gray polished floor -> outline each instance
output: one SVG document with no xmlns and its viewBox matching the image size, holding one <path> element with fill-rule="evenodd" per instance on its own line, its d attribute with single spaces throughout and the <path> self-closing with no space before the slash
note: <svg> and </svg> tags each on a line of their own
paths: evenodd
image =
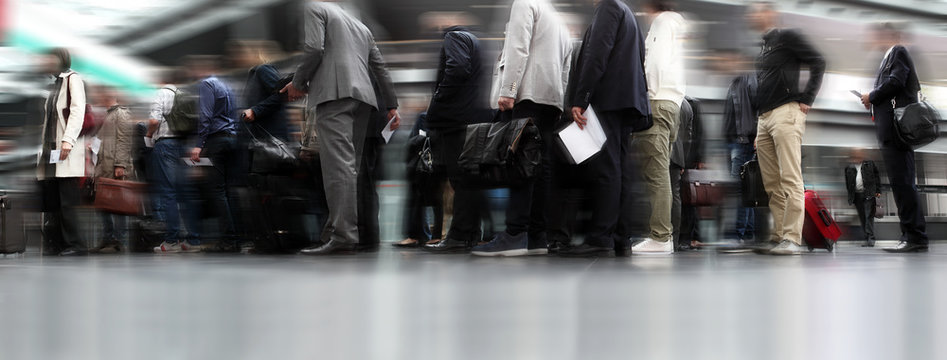
<svg viewBox="0 0 947 360">
<path fill-rule="evenodd" d="M 845 246 L 835 253 L 819 252 L 800 257 L 769 257 L 750 254 L 726 255 L 704 251 L 659 258 L 566 259 L 550 257 L 488 259 L 385 249 L 377 254 L 322 258 L 297 256 L 195 255 L 167 256 L 136 255 L 77 258 L 42 258 L 32 252 L 20 258 L 0 258 L 0 359 L 660 359 L 942 359 L 947 357 L 947 307 L 942 303 L 947 297 L 947 246 L 940 245 L 930 254 L 890 255 L 878 251 Z"/>
</svg>

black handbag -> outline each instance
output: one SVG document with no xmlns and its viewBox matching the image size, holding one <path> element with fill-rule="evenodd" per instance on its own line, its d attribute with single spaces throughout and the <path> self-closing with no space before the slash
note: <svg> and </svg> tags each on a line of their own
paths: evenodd
<svg viewBox="0 0 947 360">
<path fill-rule="evenodd" d="M 415 169 L 418 173 L 423 174 L 430 174 L 434 172 L 433 157 L 431 148 L 430 137 L 425 137 L 422 147 L 418 154 L 418 161 Z"/>
<path fill-rule="evenodd" d="M 894 107 L 895 132 L 900 141 L 912 149 L 916 149 L 924 146 L 932 142 L 938 138 L 939 134 L 939 126 L 940 116 L 936 109 L 925 99 L 918 102 L 902 107 L 897 107 L 895 101 L 891 100 Z"/>
<path fill-rule="evenodd" d="M 505 122 L 503 118 L 511 116 L 509 112 L 497 113 L 498 122 L 467 125 L 464 145 L 458 160 L 458 164 L 472 184 L 484 187 L 503 187 L 514 186 L 526 183 L 538 174 L 542 156 L 542 145 L 539 131 L 531 118 L 513 119 Z"/>
<path fill-rule="evenodd" d="M 288 145 L 268 132 L 260 125 L 251 123 L 247 129 L 250 136 L 249 152 L 250 154 L 250 172 L 258 174 L 277 174 L 290 173 L 294 171 L 298 168 L 299 161 L 297 157 L 298 149 Z"/>
</svg>

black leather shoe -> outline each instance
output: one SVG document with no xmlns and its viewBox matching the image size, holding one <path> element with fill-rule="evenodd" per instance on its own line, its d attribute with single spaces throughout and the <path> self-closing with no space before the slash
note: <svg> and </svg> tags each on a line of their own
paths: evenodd
<svg viewBox="0 0 947 360">
<path fill-rule="evenodd" d="M 924 244 L 920 244 L 912 243 L 905 241 L 901 241 L 897 246 L 888 248 L 884 248 L 883 250 L 890 253 L 907 253 L 924 252 L 928 252 L 928 245 Z"/>
<path fill-rule="evenodd" d="M 88 250 L 79 248 L 71 247 L 65 249 L 59 253 L 59 256 L 83 256 L 88 255 Z"/>
<path fill-rule="evenodd" d="M 423 246 L 424 250 L 434 253 L 464 253 L 469 251 L 469 247 L 466 241 L 457 240 L 452 238 L 447 238 L 435 244 L 427 244 Z"/>
<path fill-rule="evenodd" d="M 601 247 L 584 244 L 576 246 L 567 249 L 559 250 L 559 255 L 565 257 L 597 257 L 608 256 L 615 249 L 608 247 Z M 628 253 L 630 253 L 630 249 L 628 249 Z"/>
<path fill-rule="evenodd" d="M 44 245 L 42 252 L 43 257 L 44 256 L 58 256 L 62 251 L 62 249 L 58 247 L 48 246 L 49 245 Z"/>
<path fill-rule="evenodd" d="M 314 246 L 304 249 L 299 252 L 300 254 L 317 256 L 343 254 L 350 255 L 356 253 L 356 244 L 342 243 L 331 239 L 330 241 L 320 246 Z"/>
<path fill-rule="evenodd" d="M 632 242 L 630 238 L 625 238 L 627 239 L 616 240 L 614 248 L 615 256 L 618 257 L 630 257 L 632 253 Z"/>
</svg>

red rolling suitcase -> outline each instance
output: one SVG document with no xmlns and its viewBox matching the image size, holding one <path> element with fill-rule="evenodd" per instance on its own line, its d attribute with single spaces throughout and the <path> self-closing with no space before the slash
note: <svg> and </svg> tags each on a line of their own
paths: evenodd
<svg viewBox="0 0 947 360">
<path fill-rule="evenodd" d="M 806 214 L 804 222 L 802 235 L 804 240 L 810 251 L 816 248 L 820 248 L 832 251 L 838 238 L 841 236 L 841 229 L 832 217 L 820 198 L 817 193 L 811 190 L 805 190 L 805 210 Z"/>
</svg>

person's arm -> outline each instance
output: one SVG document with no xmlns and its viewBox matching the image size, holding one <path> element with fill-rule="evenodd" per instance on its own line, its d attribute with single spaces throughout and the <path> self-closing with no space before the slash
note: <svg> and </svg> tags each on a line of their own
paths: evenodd
<svg viewBox="0 0 947 360">
<path fill-rule="evenodd" d="M 211 120 L 214 114 L 215 96 L 214 90 L 208 81 L 201 81 L 199 85 L 198 114 L 198 139 L 197 148 L 203 148 L 209 134 L 208 132 L 211 126 Z"/>
<path fill-rule="evenodd" d="M 869 93 L 869 101 L 874 105 L 879 105 L 885 102 L 889 102 L 893 98 L 907 86 L 907 80 L 910 73 L 910 69 L 907 63 L 904 48 L 899 46 L 892 50 L 889 75 L 873 90 Z"/>
<path fill-rule="evenodd" d="M 81 77 L 77 74 L 71 74 L 67 80 L 68 91 L 71 95 L 70 114 L 68 119 L 64 119 L 67 123 L 60 142 L 68 143 L 70 148 L 75 146 L 83 125 L 84 121 L 86 105 L 86 97 L 84 83 Z"/>
<path fill-rule="evenodd" d="M 264 99 L 251 107 L 254 115 L 255 119 L 259 119 L 268 117 L 283 106 L 282 97 L 277 92 L 278 83 L 280 79 L 279 72 L 271 65 L 261 65 L 255 72 L 257 79 L 265 93 L 270 95 Z"/>
<path fill-rule="evenodd" d="M 389 128 L 395 131 L 400 125 L 401 120 L 400 115 L 396 110 L 399 106 L 397 97 L 394 86 L 380 51 L 374 43 L 369 55 L 369 65 L 376 81 L 380 93 L 388 110 L 385 121 L 394 120 Z"/>
<path fill-rule="evenodd" d="M 855 183 L 855 173 L 852 171 L 850 171 L 851 165 L 844 167 L 842 172 L 844 173 L 849 205 L 851 205 L 854 203 Z"/>
<path fill-rule="evenodd" d="M 117 114 L 116 124 L 117 128 L 114 166 L 116 168 L 122 168 L 121 173 L 116 169 L 116 177 L 124 176 L 125 170 L 131 167 L 132 162 L 131 155 L 132 143 L 131 139 L 132 135 L 132 128 L 130 122 L 130 115 L 128 111 L 124 109 L 116 109 Z"/>
<path fill-rule="evenodd" d="M 793 32 L 789 32 L 795 54 L 800 61 L 808 66 L 810 74 L 809 79 L 801 96 L 800 102 L 808 106 L 812 105 L 820 89 L 825 71 L 826 63 L 820 52 L 811 45 L 805 37 L 798 33 Z"/>
<path fill-rule="evenodd" d="M 573 107 L 580 107 L 583 111 L 587 109 L 595 87 L 604 77 L 609 57 L 614 46 L 616 34 L 621 21 L 619 9 L 610 6 L 606 3 L 602 3 L 595 11 L 586 43 L 583 43 L 579 68 L 572 70 L 579 72 L 575 92 L 572 97 Z M 635 36 L 633 33 L 627 36 Z"/>
<path fill-rule="evenodd" d="M 534 11 L 528 1 L 515 0 L 512 5 L 503 51 L 505 58 L 504 68 L 500 81 L 499 96 L 516 99 L 519 87 L 522 83 L 528 58 L 530 54 L 530 47 L 535 17 Z"/>
<path fill-rule="evenodd" d="M 301 91 L 308 91 L 309 83 L 322 61 L 325 53 L 326 14 L 324 9 L 318 4 L 314 2 L 310 2 L 303 11 L 304 23 L 302 36 L 304 40 L 302 61 L 295 72 L 292 83 L 295 88 Z"/>
<path fill-rule="evenodd" d="M 149 137 L 153 137 L 154 133 L 159 129 L 161 123 L 165 121 L 165 115 L 169 112 L 170 108 L 169 103 L 173 107 L 173 100 L 174 92 L 169 89 L 163 88 L 158 90 L 152 103 L 149 115 L 148 129 L 146 136 Z"/>
</svg>

